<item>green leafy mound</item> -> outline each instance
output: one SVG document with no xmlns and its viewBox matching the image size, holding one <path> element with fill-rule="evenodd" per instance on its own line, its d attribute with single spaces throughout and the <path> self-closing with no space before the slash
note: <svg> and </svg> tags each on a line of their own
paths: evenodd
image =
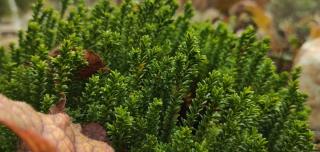
<svg viewBox="0 0 320 152">
<path fill-rule="evenodd" d="M 213 25 L 209 23 L 191 23 L 192 9 L 190 3 L 185 6 L 184 14 L 176 14 L 177 4 L 172 0 L 149 0 L 139 3 L 127 0 L 119 7 L 104 0 L 91 9 L 86 8 L 83 2 L 77 2 L 76 6 L 67 7 L 69 2 L 65 0 L 59 13 L 51 9 L 44 8 L 40 0 L 34 7 L 34 14 L 26 32 L 20 32 L 19 46 L 12 46 L 9 51 L 0 50 L 0 92 L 13 99 L 26 101 L 40 111 L 45 112 L 59 99 L 59 94 L 64 91 L 67 96 L 67 113 L 71 115 L 76 123 L 97 122 L 103 125 L 114 148 L 118 151 L 135 151 L 150 152 L 154 151 L 183 152 L 191 151 L 236 152 L 307 152 L 313 150 L 312 135 L 306 124 L 307 112 L 304 106 L 306 96 L 298 91 L 298 70 L 291 73 L 276 73 L 273 63 L 265 54 L 269 49 L 267 40 L 261 41 L 256 39 L 254 30 L 249 29 L 240 37 L 232 33 L 223 24 Z M 86 79 L 78 79 L 78 71 L 89 63 L 82 57 L 85 49 L 98 53 L 112 71 L 108 73 L 99 72 Z M 12 151 L 15 147 L 15 136 L 8 136 L 8 131 L 0 129 L 0 151 Z M 47 52 L 58 47 L 61 55 L 50 57 Z"/>
</svg>

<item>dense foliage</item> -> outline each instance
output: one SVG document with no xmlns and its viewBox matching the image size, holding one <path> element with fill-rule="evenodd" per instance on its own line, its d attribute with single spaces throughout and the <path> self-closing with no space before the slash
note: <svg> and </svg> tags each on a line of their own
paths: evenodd
<svg viewBox="0 0 320 152">
<path fill-rule="evenodd" d="M 19 46 L 12 45 L 10 50 L 0 49 L 0 92 L 15 100 L 23 100 L 42 112 L 47 112 L 50 106 L 59 100 L 59 93 L 64 92 L 67 97 L 67 111 L 77 123 L 97 122 L 103 125 L 114 148 L 118 151 L 143 151 L 147 152 L 158 151 L 204 151 L 231 152 L 235 151 L 276 152 L 299 152 L 312 150 L 311 133 L 306 123 L 307 112 L 304 106 L 306 96 L 298 91 L 298 70 L 291 73 L 276 73 L 273 63 L 265 54 L 269 49 L 267 40 L 257 40 L 253 29 L 249 28 L 239 37 L 231 32 L 222 24 L 212 25 L 208 23 L 192 23 L 190 19 L 193 13 L 190 3 L 184 6 L 184 14 L 176 13 L 177 5 L 173 0 L 146 0 L 140 3 L 130 0 L 126 0 L 119 6 L 103 0 L 90 10 L 81 1 L 69 7 L 70 1 L 64 0 L 60 12 L 44 7 L 39 0 L 34 7 L 34 13 L 27 30 L 19 35 Z M 83 58 L 84 50 L 90 50 L 101 56 L 111 72 L 98 72 L 88 78 L 79 78 L 79 71 L 89 63 Z M 0 151 L 12 151 L 15 147 L 16 138 L 1 127 L 0 136 Z M 49 55 L 50 50 L 59 48 L 60 54 L 54 57 Z"/>
</svg>

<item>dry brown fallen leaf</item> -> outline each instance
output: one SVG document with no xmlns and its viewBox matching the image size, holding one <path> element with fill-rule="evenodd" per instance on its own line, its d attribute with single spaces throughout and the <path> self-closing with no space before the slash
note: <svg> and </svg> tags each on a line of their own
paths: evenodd
<svg viewBox="0 0 320 152">
<path fill-rule="evenodd" d="M 66 113 L 48 114 L 44 114 L 37 112 L 30 106 L 24 102 L 14 101 L 0 94 L 0 123 L 5 125 L 18 135 L 32 152 L 114 152 L 113 148 L 107 144 L 107 143 L 91 139 L 87 137 L 81 133 L 81 126 L 74 124 L 70 121 L 70 117 Z"/>
<path fill-rule="evenodd" d="M 81 79 L 86 79 L 90 77 L 92 75 L 98 72 L 108 73 L 111 71 L 105 64 L 100 56 L 92 51 L 88 50 L 84 50 L 84 54 L 83 58 L 88 62 L 88 64 L 85 68 L 84 66 L 78 73 L 75 74 Z M 48 55 L 52 57 L 56 57 L 61 54 L 61 51 L 57 48 L 55 48 L 48 53 Z"/>
<path fill-rule="evenodd" d="M 110 71 L 110 70 L 105 64 L 102 60 L 100 56 L 92 51 L 88 50 L 85 50 L 84 58 L 85 58 L 89 65 L 86 67 L 85 67 L 79 71 L 79 75 L 81 79 L 86 79 L 90 77 L 93 74 L 98 73 L 96 72 L 100 71 L 104 73 L 109 73 Z"/>
<path fill-rule="evenodd" d="M 107 137 L 106 135 L 106 131 L 100 124 L 91 122 L 91 123 L 82 124 L 81 126 L 82 130 L 81 129 L 82 134 L 83 134 L 92 139 L 95 139 L 96 140 L 105 142 L 110 143 L 110 142 Z"/>
</svg>

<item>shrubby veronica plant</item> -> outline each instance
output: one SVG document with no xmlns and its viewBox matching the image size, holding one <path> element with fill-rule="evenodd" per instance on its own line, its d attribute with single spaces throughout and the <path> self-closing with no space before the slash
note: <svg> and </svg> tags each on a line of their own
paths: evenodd
<svg viewBox="0 0 320 152">
<path fill-rule="evenodd" d="M 59 94 L 63 92 L 67 95 L 67 113 L 72 116 L 75 123 L 97 122 L 105 127 L 108 137 L 116 151 L 139 151 L 144 152 L 161 151 L 242 152 L 298 152 L 313 150 L 312 135 L 306 123 L 307 112 L 304 106 L 306 96 L 298 91 L 298 84 L 297 80 L 299 71 L 276 73 L 274 63 L 265 55 L 269 49 L 268 40 L 256 40 L 254 29 L 249 28 L 239 37 L 231 32 L 222 24 L 212 25 L 208 23 L 192 23 L 190 19 L 193 13 L 190 3 L 184 6 L 184 13 L 180 14 L 176 13 L 177 5 L 174 0 L 145 0 L 140 3 L 130 0 L 126 0 L 119 6 L 103 0 L 91 9 L 86 8 L 82 0 L 69 7 L 70 1 L 64 0 L 60 12 L 43 7 L 41 0 L 35 4 L 33 16 L 26 31 L 19 34 L 19 44 L 11 46 L 10 50 L 0 49 L 0 92 L 13 99 L 25 101 L 39 111 L 48 112 L 49 108 L 59 100 Z M 89 77 L 82 78 L 79 72 L 90 62 L 84 58 L 85 50 L 89 50 L 100 56 L 110 70 L 106 72 L 99 70 Z M 16 147 L 16 137 L 2 127 L 0 133 L 0 151 L 13 151 Z M 49 54 L 56 49 L 60 50 L 55 56 Z"/>
</svg>

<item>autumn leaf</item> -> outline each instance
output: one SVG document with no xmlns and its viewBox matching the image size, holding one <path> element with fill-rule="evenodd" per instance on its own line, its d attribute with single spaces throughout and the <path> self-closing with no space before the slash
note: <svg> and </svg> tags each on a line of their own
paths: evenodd
<svg viewBox="0 0 320 152">
<path fill-rule="evenodd" d="M 92 139 L 98 140 L 99 141 L 103 141 L 109 143 L 110 143 L 110 142 L 106 136 L 106 131 L 100 124 L 91 122 L 92 123 L 87 123 L 82 125 L 82 129 L 81 132 L 88 137 Z"/>
<path fill-rule="evenodd" d="M 87 50 L 85 50 L 85 54 L 84 57 L 87 61 L 89 66 L 85 67 L 79 71 L 79 76 L 83 79 L 89 78 L 91 75 L 99 71 L 107 73 L 111 72 L 110 71 L 110 69 L 106 67 L 101 58 L 99 55 L 91 51 Z"/>
<path fill-rule="evenodd" d="M 315 21 L 309 23 L 310 32 L 309 37 L 309 39 L 315 39 L 320 38 L 320 30 L 319 21 L 315 20 Z"/>
<path fill-rule="evenodd" d="M 27 146 L 30 151 L 35 152 L 114 152 L 113 148 L 107 144 L 107 143 L 91 139 L 87 137 L 81 133 L 81 126 L 76 124 L 72 123 L 69 116 L 63 112 L 55 114 L 43 114 L 35 111 L 32 107 L 27 104 L 23 102 L 15 101 L 9 99 L 2 95 L 0 95 L 0 123 L 3 124 L 9 128 L 21 138 Z"/>
<path fill-rule="evenodd" d="M 84 50 L 84 54 L 83 58 L 88 62 L 88 65 L 87 66 L 82 68 L 78 73 L 76 73 L 79 78 L 82 79 L 86 79 L 90 77 L 92 75 L 100 71 L 100 72 L 109 73 L 111 70 L 107 67 L 103 61 L 100 56 L 92 51 L 88 50 Z M 61 54 L 60 50 L 56 48 L 52 50 L 47 54 L 52 57 L 56 57 Z"/>
</svg>

